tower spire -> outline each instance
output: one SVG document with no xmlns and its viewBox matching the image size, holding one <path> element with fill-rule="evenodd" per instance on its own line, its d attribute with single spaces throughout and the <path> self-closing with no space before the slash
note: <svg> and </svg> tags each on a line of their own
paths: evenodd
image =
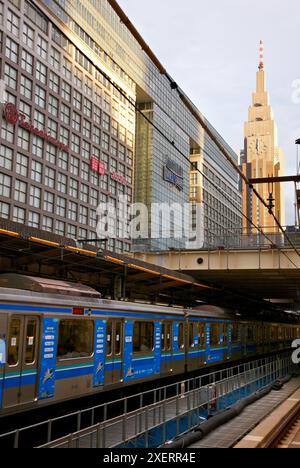
<svg viewBox="0 0 300 468">
<path fill-rule="evenodd" d="M 264 44 L 262 40 L 260 42 L 260 57 L 259 66 L 259 70 L 264 70 Z"/>
</svg>

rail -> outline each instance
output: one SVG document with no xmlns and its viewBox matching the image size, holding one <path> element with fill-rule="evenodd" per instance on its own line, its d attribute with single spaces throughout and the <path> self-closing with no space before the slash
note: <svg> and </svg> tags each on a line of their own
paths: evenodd
<svg viewBox="0 0 300 468">
<path fill-rule="evenodd" d="M 130 411 L 127 397 L 123 402 L 125 411 L 121 415 L 107 419 L 79 430 L 72 431 L 67 435 L 37 446 L 45 448 L 111 448 L 115 447 L 124 448 L 135 448 L 140 447 L 155 448 L 174 438 L 197 425 L 211 414 L 228 406 L 285 376 L 293 371 L 293 366 L 290 356 L 288 355 L 283 358 L 270 358 L 246 364 L 168 386 L 152 391 L 153 401 L 146 405 Z M 135 396 L 146 401 L 144 394 L 149 396 L 150 392 Z M 170 389 L 176 390 L 176 395 L 170 395 Z"/>
</svg>

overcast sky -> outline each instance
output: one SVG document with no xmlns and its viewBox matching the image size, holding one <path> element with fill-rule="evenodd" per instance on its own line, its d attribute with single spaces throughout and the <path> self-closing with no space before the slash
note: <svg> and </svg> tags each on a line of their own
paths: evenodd
<svg viewBox="0 0 300 468">
<path fill-rule="evenodd" d="M 262 38 L 265 43 L 265 66 L 267 73 L 267 84 L 279 132 L 279 144 L 286 153 L 286 174 L 291 175 L 296 173 L 296 154 L 295 139 L 300 137 L 300 91 L 297 96 L 299 102 L 292 98 L 296 79 L 300 89 L 300 64 L 299 55 L 300 33 L 300 4 L 299 0 L 198 0 L 119 0 L 120 5 L 171 75 L 221 134 L 236 151 L 243 147 L 243 124 L 247 118 L 248 108 L 251 103 L 251 95 L 255 88 L 255 81 L 259 58 L 259 42 Z M 294 224 L 294 188 L 292 184 L 287 184 L 286 192 L 287 224 Z"/>
</svg>

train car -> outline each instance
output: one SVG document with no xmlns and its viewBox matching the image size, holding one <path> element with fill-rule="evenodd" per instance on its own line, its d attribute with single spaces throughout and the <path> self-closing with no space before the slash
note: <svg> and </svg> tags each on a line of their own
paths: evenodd
<svg viewBox="0 0 300 468">
<path fill-rule="evenodd" d="M 274 338 L 279 336 L 279 325 L 239 321 L 236 315 L 224 309 L 204 306 L 198 310 L 190 310 L 106 300 L 95 290 L 83 285 L 13 274 L 0 275 L 0 416 L 55 403 L 137 383 L 192 371 L 208 366 L 231 362 L 247 356 L 257 356 L 272 349 Z M 281 325 L 282 348 L 291 346 L 291 337 L 297 333 L 293 325 Z M 260 338 L 257 333 L 259 329 L 263 330 Z"/>
</svg>

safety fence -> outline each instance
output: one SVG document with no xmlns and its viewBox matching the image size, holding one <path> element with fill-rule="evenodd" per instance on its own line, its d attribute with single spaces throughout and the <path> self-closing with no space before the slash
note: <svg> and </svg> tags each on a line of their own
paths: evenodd
<svg viewBox="0 0 300 468">
<path fill-rule="evenodd" d="M 43 448 L 137 448 L 141 447 L 156 448 L 198 425 L 216 412 L 225 408 L 286 376 L 295 370 L 289 354 L 288 356 L 275 357 L 253 362 L 200 377 L 160 388 L 118 401 L 125 407 L 121 415 L 109 418 L 110 413 L 109 408 L 114 402 L 104 405 L 106 409 L 106 419 L 79 430 L 71 432 L 66 436 L 54 440 L 50 440 L 45 444 L 34 444 Z M 130 410 L 130 400 L 134 398 L 140 398 L 140 403 L 138 409 Z M 49 438 L 54 421 L 48 422 Z M 99 407 L 86 410 L 91 412 L 94 416 Z M 78 421 L 82 416 L 82 412 L 77 413 Z M 16 437 L 15 433 L 10 436 Z"/>
</svg>

